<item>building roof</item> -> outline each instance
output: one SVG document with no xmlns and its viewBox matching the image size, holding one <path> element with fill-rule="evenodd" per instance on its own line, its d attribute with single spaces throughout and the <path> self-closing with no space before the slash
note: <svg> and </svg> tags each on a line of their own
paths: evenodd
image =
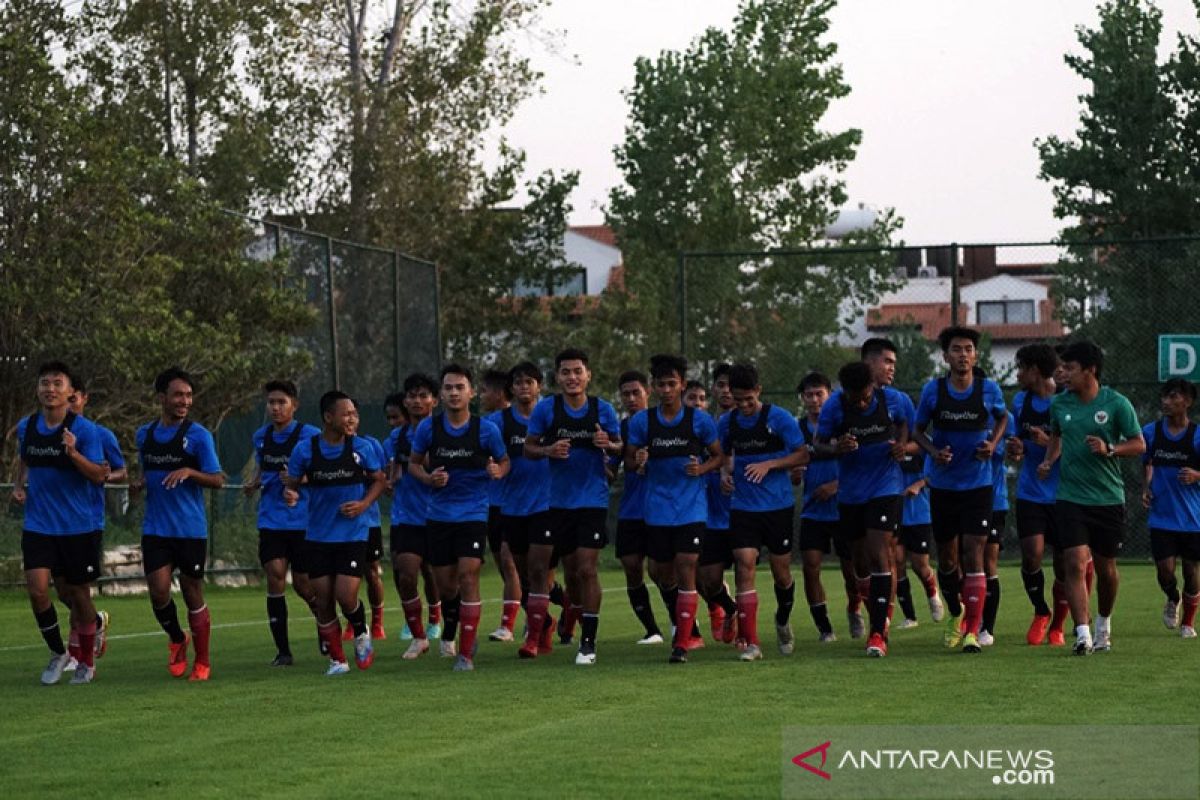
<svg viewBox="0 0 1200 800">
<path fill-rule="evenodd" d="M 615 232 L 607 225 L 603 224 L 598 225 L 570 226 L 568 230 L 596 241 L 611 247 L 617 247 Z"/>
</svg>

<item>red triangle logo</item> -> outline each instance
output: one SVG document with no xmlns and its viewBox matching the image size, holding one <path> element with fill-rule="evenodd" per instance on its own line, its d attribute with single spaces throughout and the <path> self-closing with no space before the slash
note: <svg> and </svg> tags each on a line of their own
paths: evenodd
<svg viewBox="0 0 1200 800">
<path fill-rule="evenodd" d="M 828 750 L 831 745 L 830 740 L 810 749 L 792 758 L 792 763 L 826 780 L 831 780 L 831 774 L 821 769 L 825 766 L 828 754 Z M 806 762 L 806 759 L 819 752 L 820 754 L 820 768 L 814 766 Z"/>
</svg>

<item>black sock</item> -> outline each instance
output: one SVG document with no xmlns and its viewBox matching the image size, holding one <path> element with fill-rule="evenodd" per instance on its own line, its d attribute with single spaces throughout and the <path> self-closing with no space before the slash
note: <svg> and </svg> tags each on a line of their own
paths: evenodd
<svg viewBox="0 0 1200 800">
<path fill-rule="evenodd" d="M 267 595 L 266 602 L 269 626 L 278 653 L 282 655 L 290 655 L 290 650 L 288 634 L 288 610 L 285 595 Z"/>
<path fill-rule="evenodd" d="M 66 652 L 58 623 L 57 613 L 52 603 L 48 608 L 40 612 L 35 612 L 35 619 L 42 636 L 50 650 L 59 655 Z"/>
<path fill-rule="evenodd" d="M 580 617 L 581 631 L 580 649 L 584 651 L 594 651 L 598 625 L 598 614 L 584 612 Z"/>
<path fill-rule="evenodd" d="M 647 637 L 656 634 L 662 635 L 657 625 L 651 605 L 649 592 L 644 583 L 636 587 L 629 587 L 627 591 L 632 609 L 644 628 Z"/>
<path fill-rule="evenodd" d="M 365 612 L 364 606 L 361 599 L 355 609 L 350 612 L 344 612 L 347 620 L 352 626 L 355 636 L 361 636 L 367 632 Z"/>
<path fill-rule="evenodd" d="M 322 656 L 329 657 L 330 653 L 329 646 L 326 640 L 321 635 L 320 630 L 321 626 L 318 622 L 317 627 L 317 640 L 319 652 Z"/>
<path fill-rule="evenodd" d="M 986 591 L 981 628 L 993 634 L 1001 596 L 1001 590 L 998 576 L 988 576 L 986 580 Z"/>
<path fill-rule="evenodd" d="M 775 614 L 775 621 L 777 626 L 782 626 L 787 624 L 794 604 L 795 588 L 794 580 L 789 586 L 782 588 L 777 585 L 774 586 L 774 590 L 777 601 L 777 608 Z"/>
<path fill-rule="evenodd" d="M 1160 587 L 1170 602 L 1175 603 L 1180 603 L 1180 594 L 1178 590 L 1178 585 L 1176 577 L 1172 574 L 1169 579 L 1164 579 L 1160 576 L 1158 580 Z"/>
<path fill-rule="evenodd" d="M 910 582 L 907 575 L 898 579 L 896 585 L 896 597 L 905 619 L 914 620 L 916 617 L 911 590 Z"/>
<path fill-rule="evenodd" d="M 678 595 L 678 588 L 674 586 L 668 589 L 664 589 L 661 585 L 659 587 L 660 595 L 668 611 L 669 619 L 673 627 L 676 623 L 676 602 Z"/>
<path fill-rule="evenodd" d="M 528 588 L 523 586 L 522 589 L 520 604 L 523 610 L 527 609 L 527 605 L 529 594 Z"/>
<path fill-rule="evenodd" d="M 154 614 L 160 625 L 169 637 L 172 643 L 178 644 L 183 642 L 186 638 L 179 624 L 176 607 L 172 597 L 163 608 L 153 608 Z"/>
<path fill-rule="evenodd" d="M 459 624 L 460 597 L 456 594 L 454 597 L 442 600 L 443 629 L 442 640 L 452 642 L 456 640 L 458 624 Z"/>
<path fill-rule="evenodd" d="M 710 596 L 705 598 L 708 603 L 716 604 L 724 610 L 728 616 L 738 613 L 736 603 L 730 595 L 726 586 L 722 583 L 717 590 Z"/>
<path fill-rule="evenodd" d="M 823 602 L 809 607 L 812 618 L 818 630 L 822 634 L 827 634 L 832 633 L 832 626 L 829 618 L 826 604 Z"/>
<path fill-rule="evenodd" d="M 550 602 L 564 608 L 566 607 L 566 602 L 562 585 L 555 581 L 548 593 Z"/>
<path fill-rule="evenodd" d="M 891 573 L 878 574 L 874 573 L 870 576 L 869 607 L 870 629 L 872 633 L 884 634 L 888 619 L 888 610 L 892 586 L 892 578 Z"/>
<path fill-rule="evenodd" d="M 1021 573 L 1025 590 L 1030 601 L 1033 606 L 1035 615 L 1048 617 L 1051 613 L 1044 596 L 1045 580 L 1044 571 L 1040 568 L 1033 573 L 1026 573 L 1023 569 Z"/>
<path fill-rule="evenodd" d="M 938 579 L 948 613 L 952 617 L 960 617 L 963 611 L 960 596 L 960 585 L 961 579 L 957 569 L 950 572 L 944 572 L 938 571 Z"/>
</svg>

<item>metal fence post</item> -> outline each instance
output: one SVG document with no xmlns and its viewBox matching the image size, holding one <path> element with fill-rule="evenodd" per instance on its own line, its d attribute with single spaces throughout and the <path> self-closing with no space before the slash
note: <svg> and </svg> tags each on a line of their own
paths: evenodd
<svg viewBox="0 0 1200 800">
<path fill-rule="evenodd" d="M 440 308 L 440 280 L 438 270 L 436 263 L 430 263 L 430 267 L 433 271 L 434 303 L 434 325 L 436 337 L 437 359 L 436 368 L 440 370 L 443 356 L 443 347 L 441 327 Z"/>
<path fill-rule="evenodd" d="M 688 350 L 687 331 L 687 292 L 686 269 L 686 253 L 681 250 L 678 254 L 678 277 L 679 299 L 679 335 L 680 355 L 686 359 Z"/>
<path fill-rule="evenodd" d="M 960 324 L 959 314 L 960 298 L 959 275 L 958 257 L 959 247 L 957 243 L 950 243 L 949 248 L 950 252 L 949 257 L 950 265 L 951 297 L 950 322 L 951 326 L 956 326 Z"/>
<path fill-rule="evenodd" d="M 393 291 L 393 390 L 399 388 L 401 377 L 401 350 L 400 333 L 401 329 L 400 308 L 400 257 L 398 251 L 393 250 L 392 255 Z"/>
<path fill-rule="evenodd" d="M 324 237 L 326 248 L 326 265 L 327 299 L 329 322 L 329 328 L 331 352 L 331 365 L 332 388 L 336 389 L 340 388 L 340 372 L 334 291 L 334 284 L 332 264 L 333 252 L 331 237 Z"/>
</svg>

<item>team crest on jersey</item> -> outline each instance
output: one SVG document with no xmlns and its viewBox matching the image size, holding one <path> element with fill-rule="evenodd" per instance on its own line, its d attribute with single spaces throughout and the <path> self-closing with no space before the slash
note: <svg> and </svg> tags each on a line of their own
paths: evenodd
<svg viewBox="0 0 1200 800">
<path fill-rule="evenodd" d="M 352 453 L 355 463 L 361 465 L 361 458 L 360 454 L 356 451 Z"/>
<path fill-rule="evenodd" d="M 1095 413 L 1094 418 L 1095 423 L 1102 425 L 1106 423 L 1109 419 L 1109 416 L 1107 412 L 1103 410 L 1100 410 Z"/>
</svg>

